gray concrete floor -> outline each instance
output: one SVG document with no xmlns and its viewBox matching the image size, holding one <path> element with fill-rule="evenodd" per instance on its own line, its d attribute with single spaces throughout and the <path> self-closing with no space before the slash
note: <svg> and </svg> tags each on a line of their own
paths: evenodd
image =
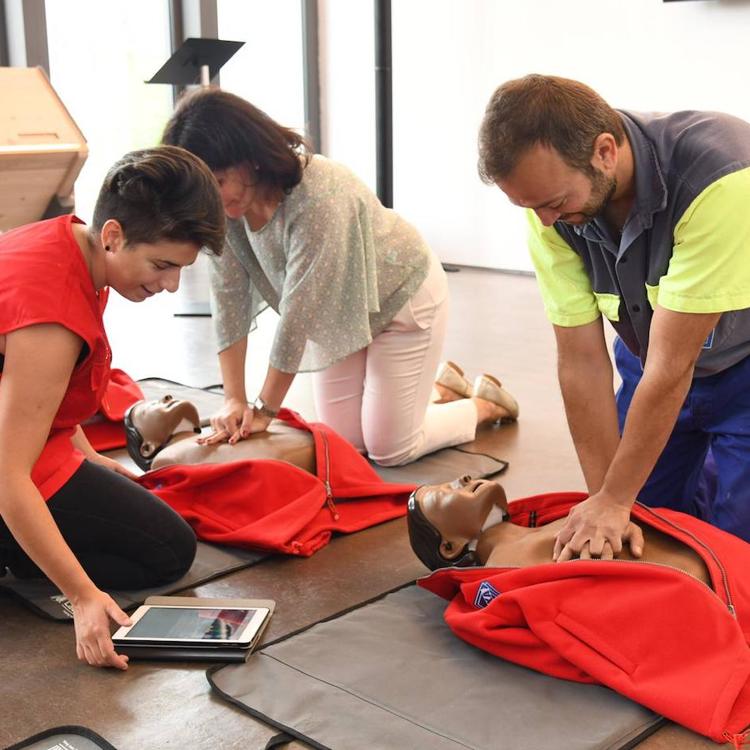
<svg viewBox="0 0 750 750">
<path fill-rule="evenodd" d="M 172 748 L 262 748 L 275 731 L 212 695 L 201 666 L 133 663 L 126 673 L 93 669 L 75 661 L 73 627 L 40 619 L 13 600 L 0 598 L 0 747 L 52 726 L 81 723 L 100 733 L 120 750 Z M 477 435 L 476 448 L 488 447 L 511 463 L 502 480 L 511 499 L 549 491 L 583 489 L 583 483 L 566 427 L 555 375 L 553 335 L 544 317 L 533 278 L 464 268 L 448 276 L 454 305 L 444 355 L 461 364 L 470 376 L 485 371 L 498 376 L 521 403 L 521 417 L 518 424 L 483 430 Z M 408 547 L 403 519 L 339 538 L 308 560 L 276 558 L 189 591 L 197 596 L 274 598 L 279 603 L 265 639 L 271 640 L 406 582 L 425 572 Z M 173 318 L 173 310 L 205 296 L 205 263 L 187 273 L 182 289 L 171 300 L 162 295 L 137 306 L 113 296 L 106 318 L 116 365 L 136 378 L 158 376 L 200 387 L 220 382 L 210 318 Z M 250 339 L 248 378 L 252 395 L 262 381 L 275 318 L 268 312 Z M 715 744 L 671 724 L 639 745 L 646 750 L 709 748 Z M 296 381 L 287 404 L 312 418 L 313 414 L 309 381 L 303 376 Z M 498 748 L 502 747 L 500 726 Z"/>
</svg>

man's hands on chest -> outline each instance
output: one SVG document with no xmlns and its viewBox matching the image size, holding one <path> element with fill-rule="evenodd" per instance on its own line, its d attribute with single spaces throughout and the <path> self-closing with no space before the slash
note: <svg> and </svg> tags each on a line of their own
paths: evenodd
<svg viewBox="0 0 750 750">
<path fill-rule="evenodd" d="M 611 557 L 620 553 L 623 543 L 628 543 L 634 556 L 639 556 L 643 547 L 642 534 L 630 521 L 630 509 L 654 467 L 669 438 L 691 384 L 695 365 L 703 343 L 720 318 L 720 313 L 695 314 L 670 311 L 657 306 L 652 321 L 649 349 L 644 371 L 631 402 L 622 435 L 607 466 L 601 466 L 606 453 L 601 447 L 609 443 L 613 417 L 602 421 L 601 410 L 590 404 L 585 410 L 580 407 L 581 392 L 561 382 L 571 431 L 586 478 L 591 497 L 573 509 L 556 539 L 554 558 L 560 562 L 576 557 Z M 612 413 L 608 396 L 606 411 Z"/>
<path fill-rule="evenodd" d="M 623 542 L 628 544 L 632 555 L 639 558 L 642 554 L 644 543 L 641 529 L 630 521 L 630 504 L 620 505 L 612 498 L 600 492 L 577 505 L 571 510 L 562 529 L 556 534 L 553 559 L 559 563 L 578 557 L 585 559 L 591 558 L 612 559 L 622 552 Z"/>
</svg>

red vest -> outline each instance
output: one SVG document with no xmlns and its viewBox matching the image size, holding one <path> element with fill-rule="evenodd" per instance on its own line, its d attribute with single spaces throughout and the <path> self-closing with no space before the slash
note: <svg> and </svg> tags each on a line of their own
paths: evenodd
<svg viewBox="0 0 750 750">
<path fill-rule="evenodd" d="M 83 361 L 76 365 L 61 403 L 52 423 L 48 440 L 31 473 L 31 478 L 46 500 L 65 484 L 82 462 L 84 456 L 72 447 L 70 440 L 76 426 L 96 413 L 109 378 L 111 355 L 102 320 L 108 289 L 97 293 L 79 247 L 72 232 L 72 223 L 82 223 L 77 218 L 69 215 L 24 226 L 0 235 L 0 333 L 4 334 L 34 324 L 57 323 L 73 331 L 85 342 L 87 353 Z"/>
<path fill-rule="evenodd" d="M 329 542 L 333 532 L 349 533 L 404 515 L 408 497 L 416 485 L 385 483 L 352 445 L 324 424 L 305 422 L 294 412 L 283 408 L 277 417 L 294 427 L 312 432 L 314 438 L 317 464 L 315 476 L 283 461 L 267 460 L 248 460 L 222 464 L 176 465 L 148 472 L 138 480 L 172 507 L 191 524 L 200 539 L 217 543 L 308 556 Z"/>
<path fill-rule="evenodd" d="M 738 747 L 750 722 L 750 544 L 695 518 L 668 509 L 651 509 L 636 503 L 632 513 L 634 522 L 651 526 L 687 544 L 701 556 L 710 572 L 711 586 L 670 566 L 642 562 L 578 560 L 519 568 L 454 568 L 439 570 L 418 583 L 450 601 L 444 615 L 447 623 L 460 638 L 497 656 L 553 676 L 575 681 L 603 684 L 670 719 L 721 743 L 731 739 Z M 566 515 L 572 506 L 586 497 L 578 492 L 532 497 L 509 504 L 512 522 L 522 525 L 541 525 Z"/>
</svg>

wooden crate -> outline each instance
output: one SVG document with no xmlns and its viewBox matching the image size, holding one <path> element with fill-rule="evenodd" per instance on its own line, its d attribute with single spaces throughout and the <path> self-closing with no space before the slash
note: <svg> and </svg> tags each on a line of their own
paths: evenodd
<svg viewBox="0 0 750 750">
<path fill-rule="evenodd" d="M 0 67 L 0 101 L 4 104 L 0 108 L 0 232 L 43 218 L 51 204 L 57 203 L 72 206 L 72 196 L 74 183 L 88 154 L 86 140 L 41 68 L 16 68 Z"/>
</svg>

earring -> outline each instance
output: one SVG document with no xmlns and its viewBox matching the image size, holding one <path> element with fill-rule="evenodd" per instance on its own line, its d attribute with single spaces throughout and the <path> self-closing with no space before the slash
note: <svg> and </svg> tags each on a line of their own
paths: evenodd
<svg viewBox="0 0 750 750">
<path fill-rule="evenodd" d="M 106 252 L 109 252 L 110 250 L 110 245 L 105 245 L 104 249 L 105 249 Z"/>
</svg>

